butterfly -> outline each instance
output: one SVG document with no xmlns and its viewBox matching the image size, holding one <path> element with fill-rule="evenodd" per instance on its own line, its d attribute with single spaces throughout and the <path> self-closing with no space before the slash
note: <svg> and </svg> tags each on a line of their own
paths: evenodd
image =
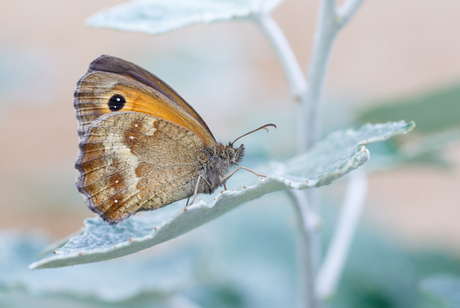
<svg viewBox="0 0 460 308">
<path fill-rule="evenodd" d="M 267 124 L 238 138 L 226 145 L 216 141 L 208 126 L 196 111 L 166 83 L 151 73 L 128 61 L 108 55 L 102 55 L 91 62 L 85 75 L 78 81 L 74 95 L 74 106 L 78 123 L 79 151 L 75 166 L 79 174 L 76 183 L 79 192 L 84 196 L 87 206 L 109 224 L 118 224 L 139 211 L 155 210 L 182 199 L 193 197 L 192 204 L 199 193 L 210 194 L 225 183 L 237 170 L 245 169 L 259 176 L 263 176 L 241 165 L 228 174 L 229 168 L 238 165 L 244 156 L 245 146 L 234 147 L 235 140 L 260 129 L 275 125 Z"/>
</svg>

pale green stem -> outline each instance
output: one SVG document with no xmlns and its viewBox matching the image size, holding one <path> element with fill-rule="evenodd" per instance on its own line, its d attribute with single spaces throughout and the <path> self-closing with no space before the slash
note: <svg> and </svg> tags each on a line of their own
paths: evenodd
<svg viewBox="0 0 460 308">
<path fill-rule="evenodd" d="M 299 238 L 297 246 L 298 255 L 299 279 L 299 308 L 317 307 L 314 282 L 316 281 L 315 272 L 312 266 L 318 262 L 313 260 L 317 255 L 311 253 L 311 247 L 317 245 L 313 243 L 312 234 L 316 231 L 313 231 L 315 223 L 312 222 L 313 217 L 317 217 L 310 209 L 304 192 L 292 191 L 289 194 L 293 200 L 294 207 L 297 213 L 299 233 Z M 271 17 L 267 15 L 261 15 L 254 18 L 265 36 L 271 44 L 282 66 L 292 94 L 298 99 L 304 97 L 306 92 L 307 84 L 298 61 L 297 61 L 289 43 L 279 27 Z"/>
<path fill-rule="evenodd" d="M 352 241 L 365 203 L 367 192 L 367 181 L 365 172 L 360 170 L 356 170 L 348 176 L 350 176 L 342 207 L 337 225 L 323 263 L 318 273 L 316 281 L 316 295 L 318 299 L 323 301 L 330 298 L 335 294 L 339 280 L 340 280 L 344 265 L 347 259 Z"/>
<path fill-rule="evenodd" d="M 342 27 L 348 23 L 357 11 L 361 5 L 364 1 L 365 0 L 348 0 L 347 2 L 343 4 L 340 8 L 337 9 L 337 21 L 340 25 L 340 27 Z"/>
<path fill-rule="evenodd" d="M 322 0 L 320 6 L 319 15 L 316 29 L 314 37 L 313 48 L 308 68 L 307 77 L 309 84 L 306 94 L 301 101 L 300 125 L 299 140 L 299 152 L 304 153 L 314 145 L 319 139 L 321 135 L 321 97 L 323 90 L 331 52 L 335 37 L 339 28 L 335 21 L 336 16 L 335 11 L 336 0 Z"/>
<path fill-rule="evenodd" d="M 336 11 L 336 0 L 321 0 L 319 15 L 316 28 L 312 52 L 307 73 L 309 83 L 308 87 L 299 65 L 289 44 L 281 30 L 276 23 L 270 16 L 263 14 L 254 18 L 257 23 L 277 54 L 286 76 L 291 91 L 301 102 L 301 109 L 299 121 L 298 146 L 299 153 L 304 153 L 318 141 L 321 135 L 321 115 L 320 104 L 326 76 L 330 55 L 336 34 L 352 17 L 364 0 L 349 0 L 340 8 Z M 291 193 L 297 213 L 300 238 L 298 246 L 300 279 L 299 284 L 301 298 L 299 308 L 317 308 L 321 306 L 323 297 L 318 297 L 317 274 L 321 248 L 320 235 L 317 227 L 318 223 L 319 203 L 317 190 L 312 189 L 307 194 L 296 191 Z M 336 277 L 340 277 L 340 273 L 336 273 Z M 313 217 L 314 224 L 309 217 Z M 339 267 L 340 272 L 343 267 Z"/>
<path fill-rule="evenodd" d="M 319 140 L 321 136 L 322 117 L 321 110 L 321 102 L 331 53 L 335 38 L 340 29 L 348 22 L 356 11 L 363 0 L 348 0 L 339 10 L 341 15 L 338 16 L 336 8 L 336 0 L 321 0 L 318 19 L 314 37 L 313 47 L 307 73 L 307 78 L 309 85 L 306 94 L 301 100 L 301 109 L 299 121 L 299 128 L 298 149 L 299 153 L 304 153 L 313 147 Z M 318 230 L 311 230 L 310 239 L 310 255 L 309 260 L 313 263 L 308 267 L 316 276 L 318 272 L 321 248 L 320 233 Z M 308 203 L 312 211 L 317 214 L 319 213 L 319 198 L 318 191 L 313 189 L 306 192 Z M 325 297 L 318 297 L 319 293 L 319 286 L 316 282 L 313 286 L 316 299 L 314 305 L 304 306 L 310 308 L 317 308 L 322 306 Z M 340 272 L 334 272 L 337 279 L 340 277 Z M 341 271 L 343 266 L 336 269 Z M 333 285 L 335 286 L 337 282 L 336 279 Z M 302 137 L 306 134 L 306 138 Z"/>
<path fill-rule="evenodd" d="M 314 37 L 313 49 L 311 55 L 307 73 L 307 78 L 309 86 L 305 96 L 303 97 L 301 106 L 302 110 L 299 121 L 299 153 L 304 153 L 314 145 L 321 138 L 321 101 L 331 52 L 336 36 L 340 29 L 350 21 L 364 0 L 349 0 L 343 4 L 340 8 L 336 9 L 336 0 L 322 0 L 320 4 L 319 16 L 317 21 L 317 25 Z M 306 131 L 306 139 L 302 137 Z"/>
<path fill-rule="evenodd" d="M 320 220 L 318 216 L 312 212 L 308 206 L 308 202 L 303 191 L 292 190 L 287 193 L 292 199 L 296 212 L 297 224 L 299 229 L 297 245 L 298 259 L 298 278 L 299 308 L 316 307 L 318 306 L 315 286 L 316 278 L 314 269 L 311 267 L 317 262 L 311 259 L 316 257 L 309 252 L 313 245 L 312 240 L 314 240 L 312 236 L 318 228 L 320 224 Z"/>
<path fill-rule="evenodd" d="M 304 94 L 307 87 L 307 83 L 300 66 L 291 47 L 284 34 L 278 25 L 270 15 L 260 15 L 256 17 L 256 22 L 264 34 L 271 44 L 277 56 L 282 67 L 289 85 L 291 93 L 296 99 L 300 99 Z"/>
</svg>

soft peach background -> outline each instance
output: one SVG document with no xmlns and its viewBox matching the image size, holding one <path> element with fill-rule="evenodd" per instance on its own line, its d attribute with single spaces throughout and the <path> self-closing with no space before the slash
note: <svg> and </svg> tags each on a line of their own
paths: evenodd
<svg viewBox="0 0 460 308">
<path fill-rule="evenodd" d="M 242 133 L 242 128 L 234 132 L 233 127 L 247 122 L 258 113 L 270 115 L 275 123 L 294 121 L 281 118 L 295 113 L 295 103 L 290 99 L 283 73 L 270 47 L 253 24 L 246 22 L 199 25 L 158 36 L 84 27 L 84 20 L 94 13 L 124 1 L 60 1 L 56 0 L 24 1 L 1 0 L 0 7 L 0 80 L 3 84 L 0 121 L 0 197 L 1 203 L 0 228 L 43 228 L 57 236 L 64 236 L 80 228 L 82 219 L 91 216 L 74 186 L 75 173 L 73 166 L 78 144 L 72 99 L 75 84 L 94 57 L 105 53 L 122 57 L 142 65 L 170 67 L 185 80 L 175 87 L 201 114 L 220 141 Z M 333 51 L 325 97 L 345 97 L 350 109 L 365 107 L 382 98 L 407 95 L 457 81 L 460 77 L 459 0 L 366 1 L 356 16 L 339 36 Z M 427 167 L 419 168 L 413 167 L 372 174 L 365 216 L 368 222 L 412 245 L 436 245 L 460 253 L 459 193 L 460 175 L 460 146 L 451 146 L 446 153 L 456 162 L 456 168 L 448 171 Z M 273 14 L 285 32 L 302 66 L 307 69 L 319 1 L 286 0 Z M 164 57 L 182 56 L 180 63 L 204 63 L 200 65 L 178 67 Z M 238 71 L 243 81 L 228 83 L 234 64 L 233 59 L 238 63 Z M 323 189 L 338 195 L 343 191 L 343 182 Z M 287 127 L 272 134 L 292 136 L 296 128 Z M 274 156 L 284 157 L 290 153 L 274 152 Z M 246 103 L 238 103 L 245 95 L 250 97 Z M 202 82 L 203 76 L 215 83 Z M 234 104 L 221 103 L 235 99 Z M 325 114 L 326 118 L 341 115 Z M 223 52 L 211 53 L 221 47 Z M 238 97 L 237 92 L 246 93 Z"/>
</svg>

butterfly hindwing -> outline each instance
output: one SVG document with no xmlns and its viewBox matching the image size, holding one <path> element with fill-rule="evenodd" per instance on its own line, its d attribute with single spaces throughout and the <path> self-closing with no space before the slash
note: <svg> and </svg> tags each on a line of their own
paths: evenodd
<svg viewBox="0 0 460 308">
<path fill-rule="evenodd" d="M 206 155 L 205 146 L 199 137 L 185 128 L 171 122 L 151 115 L 134 112 L 118 112 L 101 116 L 90 124 L 80 142 L 80 152 L 76 162 L 76 167 L 80 174 L 77 180 L 77 189 L 83 194 L 90 209 L 97 213 L 107 222 L 113 224 L 118 223 L 140 210 L 149 210 L 159 208 L 176 201 L 193 195 L 201 164 L 210 158 Z"/>
</svg>

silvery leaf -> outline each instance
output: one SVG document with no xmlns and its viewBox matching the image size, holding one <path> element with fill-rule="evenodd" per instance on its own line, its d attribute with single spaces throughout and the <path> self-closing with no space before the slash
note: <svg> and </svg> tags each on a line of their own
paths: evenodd
<svg viewBox="0 0 460 308">
<path fill-rule="evenodd" d="M 337 131 L 329 135 L 306 154 L 291 159 L 283 164 L 279 164 L 272 174 L 264 178 L 260 177 L 255 184 L 237 191 L 223 191 L 216 194 L 210 203 L 201 201 L 186 208 L 178 209 L 172 206 L 156 211 L 147 216 L 132 217 L 118 225 L 108 225 L 99 218 L 91 218 L 84 221 L 85 229 L 84 233 L 70 238 L 64 246 L 54 251 L 54 255 L 43 259 L 30 265 L 30 269 L 50 268 L 95 262 L 111 259 L 130 254 L 156 245 L 174 238 L 217 218 L 227 212 L 244 203 L 261 197 L 269 193 L 291 189 L 298 190 L 326 185 L 338 178 L 355 169 L 366 162 L 371 155 L 364 144 L 384 140 L 394 135 L 406 133 L 414 128 L 414 122 L 408 123 L 401 121 L 374 125 L 368 124 L 363 126 L 358 130 Z"/>
<path fill-rule="evenodd" d="M 442 301 L 447 307 L 452 308 L 460 307 L 460 278 L 452 275 L 441 275 L 437 276 L 434 276 L 423 280 L 420 285 L 421 289 L 426 292 Z"/>
<path fill-rule="evenodd" d="M 102 27 L 125 31 L 142 32 L 150 34 L 159 34 L 190 25 L 200 23 L 210 23 L 220 21 L 226 21 L 238 19 L 249 19 L 256 15 L 268 13 L 283 1 L 281 0 L 169 0 L 133 0 L 99 12 L 92 16 L 87 20 L 87 24 L 94 27 Z"/>
</svg>

